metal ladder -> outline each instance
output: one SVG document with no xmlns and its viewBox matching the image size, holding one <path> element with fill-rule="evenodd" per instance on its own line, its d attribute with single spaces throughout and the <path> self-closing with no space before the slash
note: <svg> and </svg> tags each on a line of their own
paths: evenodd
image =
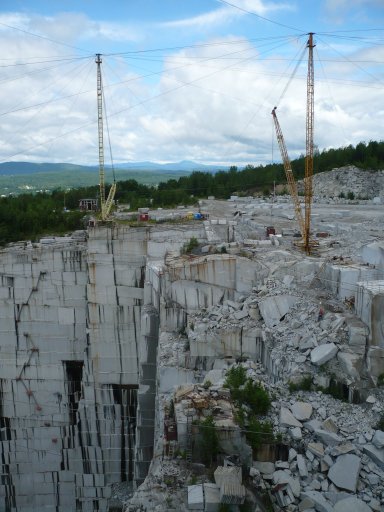
<svg viewBox="0 0 384 512">
<path fill-rule="evenodd" d="M 187 422 L 186 429 L 187 433 L 186 446 L 186 460 L 189 464 L 192 460 L 192 421 L 193 415 L 189 414 L 187 414 Z"/>
</svg>

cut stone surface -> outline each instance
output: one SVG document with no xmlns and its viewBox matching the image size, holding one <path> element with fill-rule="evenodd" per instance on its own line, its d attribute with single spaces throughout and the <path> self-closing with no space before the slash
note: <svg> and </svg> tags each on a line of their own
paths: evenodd
<svg viewBox="0 0 384 512">
<path fill-rule="evenodd" d="M 335 464 L 328 470 L 328 478 L 338 487 L 355 493 L 361 465 L 361 460 L 358 456 L 351 454 L 346 454 L 338 457 Z"/>
<path fill-rule="evenodd" d="M 290 430 L 290 434 L 292 438 L 292 439 L 297 441 L 302 439 L 302 433 L 301 428 L 297 427 L 295 427 Z"/>
<path fill-rule="evenodd" d="M 372 440 L 372 442 L 375 446 L 376 448 L 380 448 L 379 449 L 384 447 L 384 432 L 380 430 L 376 430 L 376 431 Z"/>
<path fill-rule="evenodd" d="M 295 402 L 291 408 L 293 416 L 298 420 L 300 421 L 304 421 L 309 420 L 312 414 L 312 410 L 313 410 L 312 406 L 310 403 L 302 402 Z"/>
<path fill-rule="evenodd" d="M 269 462 L 253 461 L 253 467 L 260 471 L 260 473 L 266 474 L 270 474 L 274 473 L 275 469 L 275 466 L 273 462 Z"/>
<path fill-rule="evenodd" d="M 315 432 L 316 430 L 321 429 L 322 424 L 321 423 L 319 420 L 315 419 L 309 421 L 304 424 L 304 427 L 311 432 Z"/>
<path fill-rule="evenodd" d="M 191 485 L 193 486 L 188 486 L 188 508 L 191 510 L 200 510 L 200 511 L 204 510 L 204 505 L 203 486 L 201 485 Z"/>
<path fill-rule="evenodd" d="M 300 476 L 300 477 L 305 478 L 308 476 L 308 472 L 305 460 L 303 456 L 299 454 L 297 456 L 297 464 Z"/>
<path fill-rule="evenodd" d="M 339 444 L 342 440 L 339 436 L 331 432 L 328 432 L 324 430 L 320 429 L 319 429 L 315 431 L 315 435 L 320 438 L 323 442 L 329 446 L 333 446 Z"/>
<path fill-rule="evenodd" d="M 355 497 L 352 496 L 345 499 L 343 499 L 337 502 L 334 507 L 334 512 L 371 512 L 372 510 L 367 504 Z"/>
<path fill-rule="evenodd" d="M 342 455 L 356 450 L 356 448 L 352 443 L 348 442 L 346 443 L 344 443 L 337 446 L 332 449 L 331 455 L 336 456 Z"/>
<path fill-rule="evenodd" d="M 365 454 L 367 454 L 383 471 L 384 469 L 384 450 L 383 448 L 379 449 L 375 445 L 371 444 L 366 444 L 362 448 Z"/>
<path fill-rule="evenodd" d="M 310 443 L 307 445 L 307 449 L 312 453 L 318 457 L 323 457 L 324 455 L 324 447 L 322 443 Z"/>
<path fill-rule="evenodd" d="M 327 419 L 323 421 L 322 425 L 322 429 L 328 431 L 328 432 L 337 433 L 338 429 L 337 425 L 334 422 L 331 418 L 327 418 Z"/>
<path fill-rule="evenodd" d="M 314 504 L 314 507 L 316 511 L 321 512 L 333 512 L 334 510 L 333 506 L 326 500 L 320 492 L 316 491 L 305 491 L 300 494 L 300 497 L 303 501 L 305 498 L 309 498 Z"/>
<path fill-rule="evenodd" d="M 285 471 L 281 470 L 273 472 L 273 480 L 275 484 L 289 484 L 293 493 L 295 497 L 299 497 L 300 495 L 300 491 L 301 489 L 299 480 L 292 477 Z"/>
<path fill-rule="evenodd" d="M 265 323 L 268 327 L 272 327 L 278 324 L 282 318 L 286 315 L 291 307 L 296 303 L 298 299 L 290 295 L 279 295 L 265 298 L 259 302 L 259 309 Z"/>
<path fill-rule="evenodd" d="M 354 380 L 358 380 L 360 377 L 359 368 L 362 364 L 362 359 L 360 355 L 354 354 L 338 351 L 337 357 L 344 372 L 350 377 Z"/>
<path fill-rule="evenodd" d="M 289 463 L 293 461 L 297 456 L 297 453 L 295 449 L 291 448 L 290 447 L 288 457 L 288 461 Z"/>
<path fill-rule="evenodd" d="M 328 344 L 321 345 L 312 350 L 310 355 L 312 364 L 319 366 L 325 363 L 331 359 L 337 354 L 338 350 L 337 346 L 333 343 L 326 343 Z"/>
<path fill-rule="evenodd" d="M 309 498 L 304 498 L 299 504 L 299 512 L 308 511 L 306 510 L 314 509 L 314 502 Z"/>
<path fill-rule="evenodd" d="M 302 423 L 299 422 L 287 408 L 283 407 L 281 407 L 280 414 L 280 424 L 281 426 L 290 427 L 302 427 Z"/>
</svg>

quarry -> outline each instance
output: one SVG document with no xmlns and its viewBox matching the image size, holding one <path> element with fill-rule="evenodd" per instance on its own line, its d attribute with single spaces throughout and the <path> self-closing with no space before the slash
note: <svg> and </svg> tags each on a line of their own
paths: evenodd
<svg viewBox="0 0 384 512">
<path fill-rule="evenodd" d="M 23 240 L 0 250 L 0 411 L 2 468 L 0 490 L 0 509 L 8 512 L 61 511 L 260 511 L 384 511 L 384 212 L 384 172 L 368 174 L 350 166 L 315 176 L 311 231 L 318 244 L 309 256 L 297 246 L 298 228 L 290 196 L 252 197 L 232 196 L 230 200 L 202 199 L 187 218 L 184 209 L 152 211 L 144 222 L 131 221 L 120 207 L 112 221 L 97 223 L 63 237 L 50 236 L 35 243 Z M 252 393 L 268 398 L 268 405 L 256 412 Z M 243 379 L 237 387 L 229 381 L 238 375 Z M 210 447 L 203 430 L 212 434 Z"/>
</svg>

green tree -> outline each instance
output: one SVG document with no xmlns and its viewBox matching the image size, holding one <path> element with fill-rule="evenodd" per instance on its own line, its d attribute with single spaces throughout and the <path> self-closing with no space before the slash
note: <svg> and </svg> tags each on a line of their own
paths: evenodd
<svg viewBox="0 0 384 512">
<path fill-rule="evenodd" d="M 203 462 L 208 465 L 211 465 L 216 458 L 219 451 L 219 439 L 214 421 L 213 416 L 209 416 L 200 422 L 201 453 Z"/>
</svg>

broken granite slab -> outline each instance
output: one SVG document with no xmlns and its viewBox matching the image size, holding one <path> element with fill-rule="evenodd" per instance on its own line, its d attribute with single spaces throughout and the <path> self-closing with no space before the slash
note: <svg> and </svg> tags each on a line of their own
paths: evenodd
<svg viewBox="0 0 384 512">
<path fill-rule="evenodd" d="M 373 437 L 372 442 L 374 444 L 376 448 L 380 449 L 384 447 L 384 432 L 380 430 L 376 430 L 376 431 Z"/>
<path fill-rule="evenodd" d="M 253 461 L 253 467 L 257 469 L 260 473 L 267 474 L 272 474 L 275 470 L 275 464 L 272 462 Z"/>
<path fill-rule="evenodd" d="M 338 429 L 338 428 L 334 421 L 330 417 L 326 419 L 325 419 L 322 424 L 322 429 L 328 431 L 328 432 L 337 433 Z"/>
<path fill-rule="evenodd" d="M 305 491 L 300 494 L 300 497 L 303 501 L 305 498 L 309 498 L 314 504 L 314 508 L 319 512 L 333 512 L 334 510 L 333 506 L 326 500 L 320 492 L 316 491 Z"/>
<path fill-rule="evenodd" d="M 334 512 L 372 512 L 372 509 L 365 503 L 359 499 L 353 496 L 346 498 L 341 500 L 336 503 L 334 507 Z"/>
<path fill-rule="evenodd" d="M 267 297 L 259 301 L 259 309 L 265 323 L 269 327 L 273 327 L 278 324 L 281 320 L 288 312 L 291 307 L 297 303 L 298 298 L 290 295 L 279 295 L 277 296 L 273 296 Z"/>
<path fill-rule="evenodd" d="M 338 487 L 355 493 L 361 465 L 361 458 L 352 454 L 345 454 L 338 457 L 335 463 L 328 471 L 328 478 Z"/>
<path fill-rule="evenodd" d="M 292 413 L 295 418 L 300 421 L 304 421 L 309 420 L 312 414 L 313 409 L 311 404 L 306 402 L 296 402 L 291 406 Z"/>
<path fill-rule="evenodd" d="M 300 491 L 301 489 L 299 480 L 293 477 L 287 472 L 283 470 L 278 470 L 273 473 L 273 480 L 275 484 L 288 484 L 290 487 L 294 496 L 298 498 L 300 495 Z"/>
<path fill-rule="evenodd" d="M 362 356 L 345 352 L 338 351 L 337 357 L 344 372 L 350 377 L 354 380 L 358 380 L 360 378 L 359 367 L 362 366 Z"/>
<path fill-rule="evenodd" d="M 311 432 L 315 432 L 316 430 L 321 429 L 321 425 L 322 425 L 320 421 L 316 419 L 314 419 L 309 421 L 304 424 L 304 427 Z"/>
<path fill-rule="evenodd" d="M 302 428 L 302 424 L 298 421 L 288 409 L 284 407 L 281 407 L 280 412 L 280 424 L 281 426 L 290 427 L 298 427 Z"/>
<path fill-rule="evenodd" d="M 338 350 L 337 346 L 333 343 L 327 343 L 317 347 L 312 350 L 310 355 L 312 364 L 319 366 L 325 363 L 331 359 L 337 354 Z"/>
<path fill-rule="evenodd" d="M 324 455 L 324 447 L 322 443 L 310 443 L 307 445 L 307 449 L 312 453 L 318 457 L 323 457 Z"/>
<path fill-rule="evenodd" d="M 301 478 L 305 478 L 308 477 L 308 472 L 306 464 L 305 459 L 301 454 L 298 454 L 297 457 L 297 465 L 299 472 Z"/>
<path fill-rule="evenodd" d="M 316 431 L 315 429 L 315 435 L 320 438 L 323 442 L 329 446 L 333 446 L 338 444 L 342 442 L 342 438 L 341 438 L 336 434 L 321 429 L 317 429 Z"/>
<path fill-rule="evenodd" d="M 367 444 L 362 447 L 364 453 L 383 470 L 384 470 L 384 450 L 383 448 L 379 449 L 375 445 L 371 444 Z"/>
<path fill-rule="evenodd" d="M 188 506 L 189 510 L 200 510 L 200 511 L 204 510 L 204 502 L 203 487 L 200 483 L 199 485 L 194 485 L 188 486 Z"/>
</svg>

